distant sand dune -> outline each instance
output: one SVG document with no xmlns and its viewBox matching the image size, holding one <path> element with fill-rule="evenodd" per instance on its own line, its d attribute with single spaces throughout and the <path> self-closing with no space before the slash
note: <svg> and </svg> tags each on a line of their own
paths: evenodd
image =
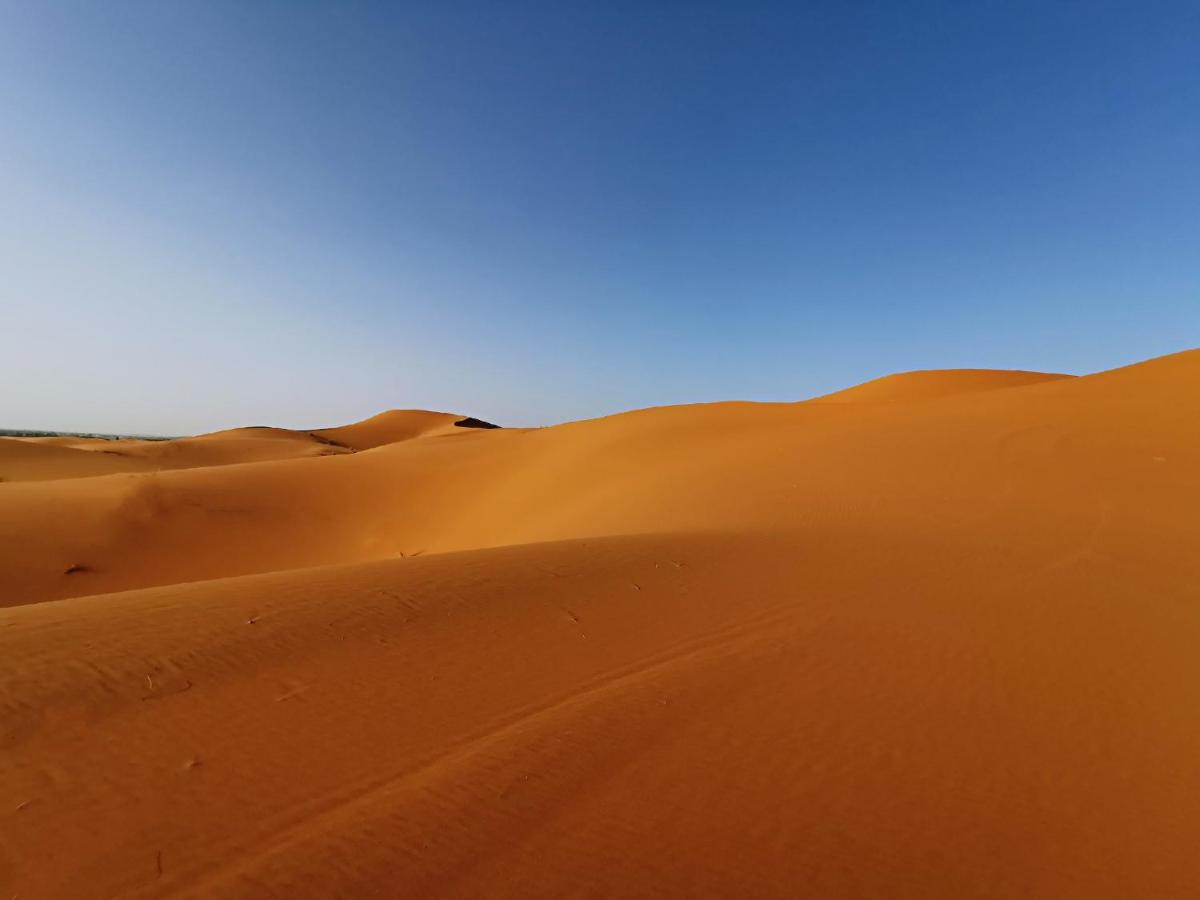
<svg viewBox="0 0 1200 900">
<path fill-rule="evenodd" d="M 1067 375 L 1020 371 L 975 369 L 931 370 L 907 372 L 883 377 L 817 398 L 813 402 L 890 402 L 907 401 L 1023 386 L 1072 377 Z"/>
<path fill-rule="evenodd" d="M 1086 377 L 975 370 L 905 373 L 797 404 L 717 403 L 646 410 L 536 430 L 457 427 L 462 415 L 396 410 L 341 429 L 237 429 L 169 442 L 103 442 L 109 449 L 1 439 L 0 446 L 0 877 L 1 896 L 441 896 L 1186 897 L 1200 895 L 1200 732 L 1194 712 L 1199 669 L 1200 350 Z"/>
<path fill-rule="evenodd" d="M 495 427 L 468 417 L 416 410 L 392 410 L 351 425 L 307 431 L 268 427 L 237 428 L 192 437 L 167 440 L 112 440 L 69 437 L 0 438 L 0 479 L 11 481 L 55 480 L 121 472 L 196 468 L 350 453 L 420 437 L 460 433 L 459 424 L 468 422 L 467 427 Z"/>
<path fill-rule="evenodd" d="M 364 450 L 419 437 L 454 433 L 456 424 L 467 417 L 457 415 L 416 410 L 391 410 L 357 423 L 340 427 L 314 430 L 312 434 L 357 450 Z"/>
<path fill-rule="evenodd" d="M 107 453 L 102 449 L 80 449 L 67 442 L 43 442 L 32 439 L 0 438 L 0 482 L 50 480 L 88 477 L 123 472 L 146 471 L 150 465 L 116 452 Z"/>
</svg>

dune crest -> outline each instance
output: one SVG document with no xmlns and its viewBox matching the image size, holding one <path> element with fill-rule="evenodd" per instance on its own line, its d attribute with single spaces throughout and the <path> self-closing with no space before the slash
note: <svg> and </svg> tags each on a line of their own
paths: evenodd
<svg viewBox="0 0 1200 900">
<path fill-rule="evenodd" d="M 419 410 L 389 410 L 354 424 L 338 427 L 312 430 L 311 434 L 355 450 L 365 450 L 414 438 L 455 433 L 454 429 L 462 422 L 478 422 L 479 420 L 459 415 Z"/>
<path fill-rule="evenodd" d="M 1200 350 L 1084 377 L 982 370 L 903 373 L 799 403 L 717 403 L 652 409 L 536 430 L 465 427 L 465 416 L 400 409 L 336 429 L 238 429 L 172 442 L 106 442 L 117 454 L 59 444 L 0 440 L 0 888 L 21 896 L 249 897 L 446 896 L 1186 897 L 1200 886 L 1200 730 L 1193 728 L 1200 621 L 1193 613 L 1200 576 Z"/>
<path fill-rule="evenodd" d="M 491 429 L 498 427 L 471 417 L 418 410 L 392 410 L 350 425 L 308 431 L 264 426 L 240 427 L 183 438 L 150 440 L 59 437 L 0 438 L 0 481 L 41 481 L 83 477 L 122 472 L 157 471 L 198 468 L 352 453 L 414 438 L 454 434 L 462 427 Z"/>
<path fill-rule="evenodd" d="M 885 376 L 829 394 L 814 398 L 811 402 L 867 403 L 874 402 L 898 402 L 1017 387 L 1073 377 L 1068 375 L 1014 370 L 951 369 L 947 370 L 921 370 Z"/>
</svg>

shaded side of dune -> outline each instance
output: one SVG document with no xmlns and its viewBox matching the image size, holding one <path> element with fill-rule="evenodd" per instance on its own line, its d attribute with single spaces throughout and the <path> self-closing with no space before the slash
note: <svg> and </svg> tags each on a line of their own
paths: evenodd
<svg viewBox="0 0 1200 900">
<path fill-rule="evenodd" d="M 1195 726 L 1200 565 L 1200 353 L 1191 352 L 1078 379 L 924 373 L 883 385 L 883 400 L 666 407 L 536 430 L 460 428 L 461 415 L 403 412 L 320 433 L 339 447 L 288 431 L 202 435 L 172 452 L 220 464 L 0 484 L 0 709 L 0 885 L 17 896 L 252 897 L 420 896 L 785 896 L 930 898 L 1195 896 L 1200 885 L 1200 729 Z M 68 454 L 36 465 L 76 464 L 80 448 L 0 445 L 14 460 L 32 448 Z M 127 464 L 162 463 L 128 445 Z"/>
</svg>

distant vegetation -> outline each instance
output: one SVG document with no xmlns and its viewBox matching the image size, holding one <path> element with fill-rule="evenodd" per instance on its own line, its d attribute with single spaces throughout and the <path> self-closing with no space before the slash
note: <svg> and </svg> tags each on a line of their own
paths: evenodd
<svg viewBox="0 0 1200 900">
<path fill-rule="evenodd" d="M 92 439 L 115 440 L 151 440 L 156 441 L 171 440 L 174 438 L 169 437 L 150 435 L 111 434 L 48 431 L 34 430 L 0 429 L 0 437 L 72 437 Z"/>
</svg>

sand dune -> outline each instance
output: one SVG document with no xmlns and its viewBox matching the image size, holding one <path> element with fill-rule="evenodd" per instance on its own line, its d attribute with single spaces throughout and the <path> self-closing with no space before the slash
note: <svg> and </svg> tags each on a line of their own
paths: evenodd
<svg viewBox="0 0 1200 900">
<path fill-rule="evenodd" d="M 454 434 L 459 427 L 489 427 L 487 423 L 483 423 L 476 419 L 452 414 L 414 410 L 391 410 L 365 420 L 346 426 L 313 430 L 312 435 L 355 450 L 364 450 L 421 437 Z"/>
<path fill-rule="evenodd" d="M 153 471 L 216 466 L 248 462 L 330 455 L 353 452 L 351 448 L 337 446 L 309 433 L 270 428 L 245 428 L 177 440 L 118 440 L 63 438 L 40 438 L 0 439 L 0 479 L 7 481 L 46 481 L 76 478 L 120 472 Z"/>
<path fill-rule="evenodd" d="M 150 467 L 141 461 L 119 453 L 79 448 L 64 442 L 44 442 L 31 439 L 0 438 L 0 482 L 50 480 L 87 477 L 122 472 L 144 471 Z"/>
<path fill-rule="evenodd" d="M 967 369 L 963 370 L 922 370 L 886 376 L 817 398 L 814 402 L 896 402 L 1023 386 L 1070 377 L 1066 375 L 1012 370 Z"/>
<path fill-rule="evenodd" d="M 1200 893 L 1200 737 L 1192 686 L 1200 675 L 1195 590 L 1200 581 L 1200 350 L 1084 377 L 976 370 L 905 373 L 798 404 L 719 403 L 645 410 L 536 430 L 465 428 L 453 414 L 394 411 L 354 425 L 310 431 L 242 429 L 172 442 L 118 442 L 120 454 L 47 443 L 0 441 L 0 888 L 20 896 L 467 896 L 1190 897 Z"/>
<path fill-rule="evenodd" d="M 472 417 L 416 410 L 392 410 L 351 425 L 305 431 L 270 427 L 243 427 L 175 440 L 115 440 L 69 437 L 0 438 L 0 481 L 37 481 L 84 477 L 117 472 L 150 471 L 207 467 L 265 461 L 318 457 L 345 454 L 420 437 L 447 435 L 478 427 L 495 428 Z"/>
</svg>

